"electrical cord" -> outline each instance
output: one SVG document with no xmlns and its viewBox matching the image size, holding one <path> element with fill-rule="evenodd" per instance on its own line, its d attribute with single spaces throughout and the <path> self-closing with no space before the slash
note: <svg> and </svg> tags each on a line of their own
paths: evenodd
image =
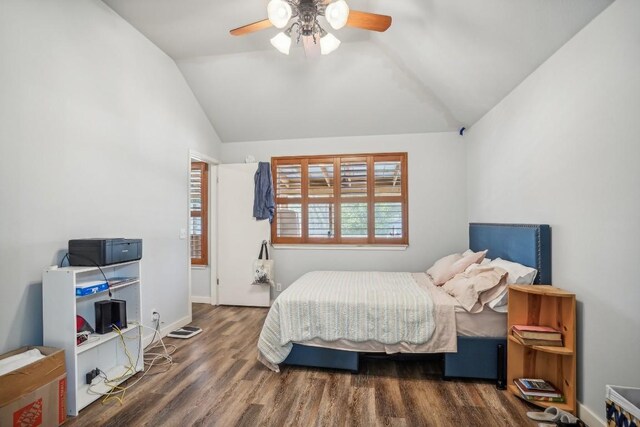
<svg viewBox="0 0 640 427">
<path fill-rule="evenodd" d="M 143 362 L 146 367 L 142 372 L 142 375 L 132 383 L 125 386 L 119 384 L 133 377 L 138 372 L 136 371 L 140 358 L 140 352 L 139 350 L 135 365 L 126 344 L 125 337 L 117 326 L 113 325 L 114 329 L 118 334 L 123 345 L 125 353 L 129 361 L 129 365 L 119 377 L 110 379 L 105 372 L 98 369 L 98 372 L 103 384 L 111 389 L 107 392 L 100 392 L 93 389 L 97 384 L 89 386 L 89 393 L 105 396 L 101 403 L 106 403 L 113 398 L 122 405 L 126 391 L 137 384 L 148 374 L 153 367 L 166 366 L 168 368 L 156 373 L 162 373 L 167 371 L 173 363 L 172 355 L 178 348 L 174 345 L 165 345 L 161 335 L 158 341 L 154 343 L 155 337 L 159 332 L 160 318 L 158 314 L 155 327 L 151 328 L 140 323 L 139 327 L 154 330 L 154 334 L 150 343 L 143 351 Z M 153 352 L 148 354 L 145 350 L 163 347 L 163 352 L 159 353 Z M 142 331 L 141 330 L 138 335 L 140 349 L 142 346 Z M 163 359 L 165 360 L 159 363 Z"/>
<path fill-rule="evenodd" d="M 62 268 L 63 266 L 64 260 L 67 259 L 68 259 L 69 253 L 67 252 L 64 256 L 60 262 L 59 267 Z"/>
<path fill-rule="evenodd" d="M 61 267 L 62 269 L 65 258 L 70 264 L 69 255 L 73 255 L 74 256 L 79 257 L 88 261 L 95 265 L 99 270 L 101 273 L 108 287 L 108 293 L 110 298 L 112 298 L 111 286 L 105 274 L 100 265 L 97 263 L 92 259 L 83 255 L 77 254 L 71 254 L 67 252 L 60 262 L 60 269 Z"/>
<path fill-rule="evenodd" d="M 145 350 L 152 344 L 154 343 L 156 337 L 159 332 L 160 316 L 160 315 L 158 312 L 156 320 L 155 318 L 156 324 L 154 328 L 154 333 L 149 344 L 145 348 Z M 155 311 L 154 314 L 155 316 Z"/>
<path fill-rule="evenodd" d="M 178 348 L 174 345 L 165 345 L 159 330 L 159 326 L 161 321 L 159 312 L 155 321 L 154 334 L 151 341 L 145 349 L 145 358 L 144 363 L 148 365 L 156 365 L 157 360 L 161 359 L 165 359 L 165 362 L 157 366 L 169 365 L 169 368 L 173 361 L 171 356 L 176 350 Z M 165 350 L 161 353 L 150 352 L 148 351 L 161 346 Z M 154 343 L 154 341 L 156 336 L 159 336 L 160 340 Z M 143 328 L 152 329 L 145 325 L 141 325 Z"/>
<path fill-rule="evenodd" d="M 129 366 L 127 366 L 124 372 L 119 377 L 108 380 L 109 379 L 103 381 L 104 384 L 111 387 L 111 389 L 106 395 L 102 402 L 105 403 L 114 397 L 122 406 L 125 393 L 128 387 L 121 387 L 119 384 L 124 381 L 135 375 L 139 358 L 135 365 L 134 365 L 129 351 L 124 339 L 121 329 L 114 325 L 112 325 L 113 329 L 117 332 L 122 342 L 125 354 L 129 362 Z M 138 358 L 140 353 L 138 352 Z M 121 390 L 121 395 L 119 395 Z"/>
</svg>

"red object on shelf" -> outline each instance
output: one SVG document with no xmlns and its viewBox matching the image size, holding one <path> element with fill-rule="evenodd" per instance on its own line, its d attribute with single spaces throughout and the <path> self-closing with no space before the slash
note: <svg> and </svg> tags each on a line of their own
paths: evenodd
<svg viewBox="0 0 640 427">
<path fill-rule="evenodd" d="M 94 333 L 94 329 L 91 326 L 82 316 L 76 315 L 76 321 L 77 333 L 82 332 L 87 332 Z"/>
</svg>

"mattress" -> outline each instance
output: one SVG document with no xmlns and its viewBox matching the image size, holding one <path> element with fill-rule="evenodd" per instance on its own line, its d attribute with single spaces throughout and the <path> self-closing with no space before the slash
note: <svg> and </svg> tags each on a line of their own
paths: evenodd
<svg viewBox="0 0 640 427">
<path fill-rule="evenodd" d="M 277 365 L 286 359 L 291 351 L 293 343 L 312 342 L 319 339 L 334 343 L 346 340 L 361 343 L 369 340 L 391 347 L 408 343 L 421 348 L 425 345 L 430 347 L 429 352 L 455 351 L 457 347 L 455 328 L 454 307 L 435 287 L 424 279 L 425 273 L 416 274 L 399 272 L 367 272 L 318 271 L 305 274 L 274 301 L 265 320 L 258 342 L 259 359 L 273 370 L 277 370 Z"/>
<path fill-rule="evenodd" d="M 491 310 L 487 305 L 483 311 L 476 313 L 469 313 L 452 297 L 438 287 L 434 286 L 429 276 L 422 273 L 413 273 L 415 280 L 423 287 L 429 291 L 436 305 L 436 309 L 449 310 L 453 307 L 455 319 L 455 335 L 469 337 L 505 337 L 507 333 L 507 314 Z M 448 353 L 457 351 L 456 340 L 452 338 L 451 328 L 444 329 L 438 332 L 438 323 L 436 323 L 436 330 L 431 340 L 423 344 L 410 344 L 406 343 L 390 344 L 384 344 L 374 341 L 355 342 L 343 339 L 329 342 L 318 338 L 295 343 L 310 346 L 349 351 L 380 353 L 392 354 L 397 353 Z"/>
<path fill-rule="evenodd" d="M 457 336 L 474 337 L 507 337 L 507 313 L 496 312 L 486 306 L 483 311 L 476 313 L 469 313 L 460 306 L 456 306 L 455 310 L 456 326 Z"/>
</svg>

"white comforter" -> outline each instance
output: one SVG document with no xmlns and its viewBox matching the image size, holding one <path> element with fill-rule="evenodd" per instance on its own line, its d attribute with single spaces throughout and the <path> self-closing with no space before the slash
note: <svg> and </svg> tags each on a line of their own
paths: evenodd
<svg viewBox="0 0 640 427">
<path fill-rule="evenodd" d="M 435 328 L 434 315 L 434 304 L 428 291 L 417 284 L 411 273 L 365 272 L 332 272 L 311 272 L 301 277 L 276 299 L 267 316 L 258 343 L 260 359 L 273 369 L 277 369 L 277 365 L 286 359 L 292 348 L 292 342 L 303 342 L 318 338 L 328 342 L 343 339 L 355 342 L 361 342 L 373 340 L 385 344 L 395 344 L 399 343 L 422 344 L 430 340 Z"/>
</svg>

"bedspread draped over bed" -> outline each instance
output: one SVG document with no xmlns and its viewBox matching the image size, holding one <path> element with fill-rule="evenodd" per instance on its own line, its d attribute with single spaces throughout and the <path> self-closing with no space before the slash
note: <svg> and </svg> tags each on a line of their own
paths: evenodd
<svg viewBox="0 0 640 427">
<path fill-rule="evenodd" d="M 292 342 L 303 342 L 318 338 L 328 342 L 343 339 L 358 342 L 374 340 L 384 344 L 406 343 L 421 344 L 429 341 L 435 329 L 434 314 L 434 304 L 428 291 L 417 284 L 411 273 L 361 272 L 331 272 L 309 272 L 290 286 L 274 303 L 267 316 L 258 343 L 261 360 L 266 359 L 267 365 L 274 369 L 285 360 L 292 348 Z"/>
</svg>

